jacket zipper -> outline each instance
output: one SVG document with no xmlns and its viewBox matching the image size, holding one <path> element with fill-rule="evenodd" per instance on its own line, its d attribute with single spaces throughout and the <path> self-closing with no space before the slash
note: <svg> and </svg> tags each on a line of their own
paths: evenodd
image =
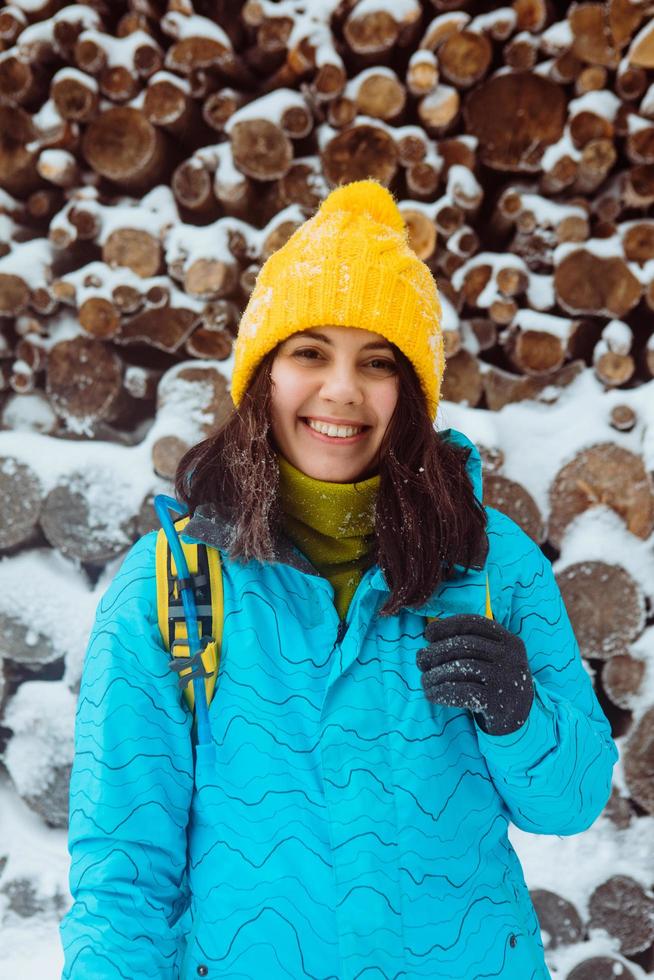
<svg viewBox="0 0 654 980">
<path fill-rule="evenodd" d="M 349 622 L 345 619 L 340 619 L 339 623 L 336 640 L 337 644 L 341 643 L 346 633 L 349 626 Z"/>
</svg>

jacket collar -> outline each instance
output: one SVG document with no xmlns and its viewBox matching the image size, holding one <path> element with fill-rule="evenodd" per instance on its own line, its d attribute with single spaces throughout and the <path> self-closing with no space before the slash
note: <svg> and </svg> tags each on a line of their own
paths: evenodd
<svg viewBox="0 0 654 980">
<path fill-rule="evenodd" d="M 235 525 L 219 513 L 213 504 L 201 504 L 196 509 L 194 515 L 186 525 L 180 537 L 228 551 Z M 465 467 L 472 485 L 474 494 L 478 501 L 482 503 L 482 467 L 480 454 L 476 446 L 464 433 L 452 428 L 439 431 L 440 438 L 470 450 Z M 275 561 L 289 565 L 307 574 L 319 576 L 320 574 L 313 564 L 296 547 L 284 532 L 280 531 L 275 542 Z M 390 588 L 382 571 L 377 565 L 368 568 L 370 586 L 380 592 L 390 593 Z M 467 574 L 485 584 L 484 566 L 487 549 L 481 566 L 473 566 Z M 464 574 L 464 566 L 455 563 L 453 567 L 454 575 L 448 582 L 454 582 Z M 430 616 L 433 603 L 429 600 L 420 610 Z M 442 603 L 438 603 L 438 609 L 442 610 Z"/>
</svg>

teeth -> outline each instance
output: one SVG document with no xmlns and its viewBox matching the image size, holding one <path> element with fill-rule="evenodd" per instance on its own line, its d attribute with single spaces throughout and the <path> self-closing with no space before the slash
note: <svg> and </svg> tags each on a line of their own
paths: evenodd
<svg viewBox="0 0 654 980">
<path fill-rule="evenodd" d="M 352 436 L 362 431 L 362 427 L 357 427 L 336 425 L 307 419 L 308 425 L 313 429 L 323 434 L 334 437 L 339 437 L 344 438 Z"/>
</svg>

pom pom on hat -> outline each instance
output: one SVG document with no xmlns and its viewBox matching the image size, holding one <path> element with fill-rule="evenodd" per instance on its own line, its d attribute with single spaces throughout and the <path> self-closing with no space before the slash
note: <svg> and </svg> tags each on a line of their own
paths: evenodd
<svg viewBox="0 0 654 980">
<path fill-rule="evenodd" d="M 320 212 L 323 216 L 342 211 L 365 215 L 373 220 L 389 227 L 401 235 L 406 236 L 406 225 L 390 191 L 379 182 L 372 179 L 365 179 L 344 185 L 333 190 L 321 205 Z"/>
</svg>

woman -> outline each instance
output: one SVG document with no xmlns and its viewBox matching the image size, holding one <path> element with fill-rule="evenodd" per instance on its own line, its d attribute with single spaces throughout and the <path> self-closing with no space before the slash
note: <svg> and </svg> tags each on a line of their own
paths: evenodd
<svg viewBox="0 0 654 980">
<path fill-rule="evenodd" d="M 66 977 L 374 978 L 547 978 L 538 922 L 507 829 L 509 821 L 532 833 L 570 835 L 590 827 L 607 802 L 617 750 L 586 671 L 550 565 L 534 542 L 509 518 L 482 503 L 480 453 L 461 432 L 434 429 L 444 363 L 438 294 L 430 271 L 408 247 L 406 228 L 390 193 L 373 180 L 337 188 L 262 268 L 240 325 L 232 384 L 235 411 L 221 430 L 185 455 L 177 472 L 176 492 L 193 514 L 184 536 L 220 549 L 224 584 L 224 632 L 217 684 L 210 710 L 213 747 L 192 745 L 190 720 L 157 628 L 153 531 L 134 545 L 100 604 L 85 663 L 78 711 L 70 803 L 71 890 L 76 901 L 62 924 Z M 486 615 L 488 581 L 493 619 Z"/>
</svg>

